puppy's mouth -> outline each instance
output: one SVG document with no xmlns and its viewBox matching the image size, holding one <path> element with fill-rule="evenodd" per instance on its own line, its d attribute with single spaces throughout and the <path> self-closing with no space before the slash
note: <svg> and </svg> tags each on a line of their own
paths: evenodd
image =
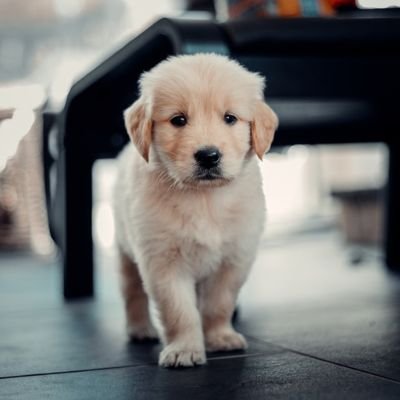
<svg viewBox="0 0 400 400">
<path fill-rule="evenodd" d="M 219 171 L 215 171 L 207 170 L 208 171 L 204 171 L 197 173 L 194 177 L 195 179 L 201 181 L 211 181 L 224 178 L 220 172 Z"/>
<path fill-rule="evenodd" d="M 221 186 L 225 185 L 233 179 L 224 176 L 220 168 L 218 167 L 208 169 L 200 168 L 199 167 L 190 179 L 184 182 L 190 186 L 198 187 L 211 186 L 209 187 Z"/>
<path fill-rule="evenodd" d="M 207 169 L 203 168 L 198 168 L 194 175 L 194 179 L 200 181 L 212 181 L 220 179 L 224 179 L 224 177 L 219 167 L 216 167 Z"/>
</svg>

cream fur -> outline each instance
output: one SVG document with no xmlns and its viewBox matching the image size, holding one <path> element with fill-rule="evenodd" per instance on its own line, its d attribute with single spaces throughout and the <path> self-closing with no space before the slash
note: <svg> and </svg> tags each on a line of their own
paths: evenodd
<svg viewBox="0 0 400 400">
<path fill-rule="evenodd" d="M 162 327 L 159 334 L 164 346 L 158 363 L 163 366 L 191 366 L 206 363 L 205 351 L 242 349 L 247 347 L 245 339 L 230 324 L 238 293 L 246 278 L 254 260 L 265 217 L 264 198 L 256 153 L 261 158 L 270 145 L 278 122 L 275 114 L 263 101 L 264 79 L 248 71 L 232 60 L 211 53 L 170 58 L 143 75 L 140 82 L 141 96 L 125 113 L 126 126 L 133 143 L 128 145 L 119 156 L 119 173 L 115 189 L 115 212 L 118 244 L 121 252 L 123 276 L 123 286 L 129 334 L 134 338 L 141 339 L 154 336 L 155 330 L 149 317 L 147 296 L 155 304 Z M 222 178 L 210 181 L 200 181 L 193 176 L 196 165 L 193 155 L 198 149 L 212 145 L 218 147 L 223 154 L 221 164 Z M 177 114 L 185 114 L 189 123 L 179 129 L 171 124 L 170 119 Z M 227 111 L 239 118 L 234 125 L 225 124 L 223 117 Z"/>
</svg>

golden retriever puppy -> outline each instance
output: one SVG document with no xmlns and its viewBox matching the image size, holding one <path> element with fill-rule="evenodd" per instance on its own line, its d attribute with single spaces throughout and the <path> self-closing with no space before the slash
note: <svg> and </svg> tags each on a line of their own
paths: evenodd
<svg viewBox="0 0 400 400">
<path fill-rule="evenodd" d="M 264 198 L 257 157 L 261 159 L 270 146 L 277 126 L 277 116 L 263 100 L 264 79 L 225 57 L 213 54 L 198 54 L 169 58 L 141 76 L 140 83 L 140 98 L 124 113 L 126 127 L 132 142 L 120 153 L 115 196 L 115 214 L 118 246 L 120 250 L 128 332 L 134 339 L 160 338 L 164 346 L 159 357 L 159 364 L 166 367 L 193 366 L 206 363 L 205 350 L 212 351 L 246 349 L 246 339 L 232 327 L 231 320 L 239 290 L 245 281 L 254 260 L 265 217 Z M 158 314 L 161 329 L 157 333 L 149 314 L 149 303 L 154 304 Z"/>
</svg>

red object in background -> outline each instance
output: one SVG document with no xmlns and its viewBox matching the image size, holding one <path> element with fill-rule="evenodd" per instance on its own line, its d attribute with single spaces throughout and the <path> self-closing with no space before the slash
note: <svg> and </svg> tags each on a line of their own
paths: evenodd
<svg viewBox="0 0 400 400">
<path fill-rule="evenodd" d="M 356 8 L 357 7 L 356 2 L 356 0 L 327 0 L 327 1 L 333 8 L 352 7 Z"/>
<path fill-rule="evenodd" d="M 337 12 L 345 11 L 349 11 L 357 9 L 356 0 L 221 0 L 220 2 L 225 4 L 227 15 L 221 15 L 222 19 L 230 18 L 235 19 L 245 17 L 257 17 L 276 16 L 287 17 L 316 16 L 321 15 L 328 16 L 333 15 Z"/>
</svg>

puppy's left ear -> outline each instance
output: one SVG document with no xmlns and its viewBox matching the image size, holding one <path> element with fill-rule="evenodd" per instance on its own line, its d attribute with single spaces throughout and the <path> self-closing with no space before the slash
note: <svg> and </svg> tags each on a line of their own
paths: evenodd
<svg viewBox="0 0 400 400">
<path fill-rule="evenodd" d="M 275 132 L 278 126 L 278 118 L 274 111 L 264 102 L 262 100 L 258 100 L 255 107 L 254 119 L 251 123 L 251 134 L 252 146 L 259 159 L 262 160 L 264 155 L 269 149 L 273 140 Z"/>
<path fill-rule="evenodd" d="M 124 111 L 125 126 L 132 141 L 143 158 L 148 162 L 149 158 L 149 151 L 152 139 L 152 121 L 146 108 L 145 102 L 141 96 L 137 101 L 132 104 L 129 108 Z"/>
</svg>

